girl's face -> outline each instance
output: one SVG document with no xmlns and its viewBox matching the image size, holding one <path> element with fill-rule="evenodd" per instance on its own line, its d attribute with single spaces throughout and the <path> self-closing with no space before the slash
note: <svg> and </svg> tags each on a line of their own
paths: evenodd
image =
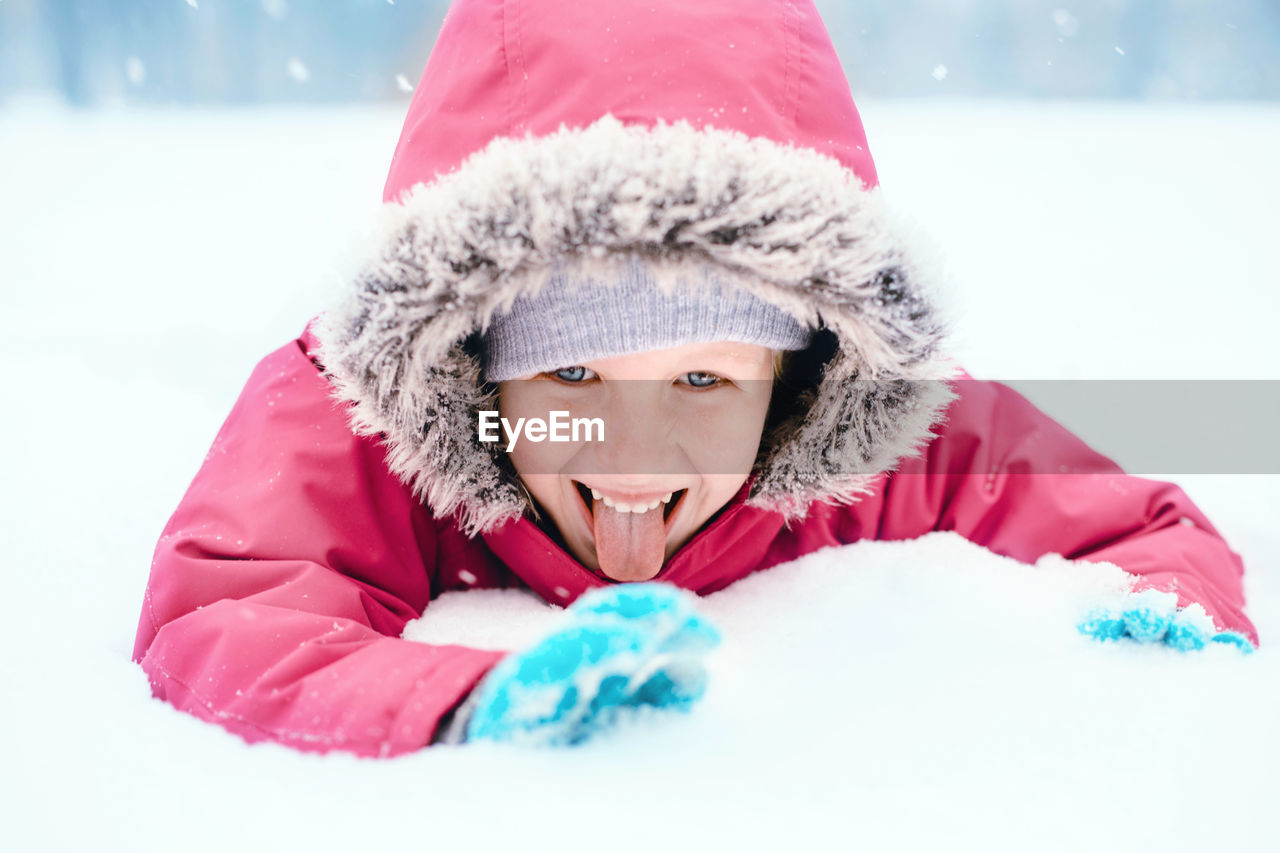
<svg viewBox="0 0 1280 853">
<path fill-rule="evenodd" d="M 644 581 L 657 575 L 665 561 L 733 497 L 747 479 L 759 449 L 772 392 L 773 352 L 764 346 L 719 341 L 601 359 L 499 384 L 499 414 L 514 428 L 518 418 L 552 420 L 551 412 L 567 412 L 564 420 L 597 419 L 604 429 L 581 425 L 576 436 L 564 428 L 568 441 L 532 440 L 522 433 L 509 453 L 514 467 L 533 497 L 555 524 L 571 553 L 584 565 L 616 581 Z"/>
</svg>

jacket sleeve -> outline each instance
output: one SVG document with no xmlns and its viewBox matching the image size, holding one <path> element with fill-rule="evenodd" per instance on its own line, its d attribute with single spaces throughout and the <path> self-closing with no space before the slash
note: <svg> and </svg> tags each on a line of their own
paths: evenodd
<svg viewBox="0 0 1280 853">
<path fill-rule="evenodd" d="M 1126 475 L 1118 465 L 1095 451 L 1008 386 L 995 382 L 974 380 L 967 373 L 953 385 L 960 395 L 950 406 L 934 440 L 924 453 L 908 460 L 885 482 L 876 538 L 911 539 L 933 530 L 952 530 L 997 553 L 1030 563 L 1047 553 L 1058 553 L 1067 558 L 1112 563 L 1137 577 L 1135 589 L 1153 588 L 1176 593 L 1180 607 L 1196 602 L 1203 606 L 1219 629 L 1239 631 L 1257 645 L 1257 630 L 1244 614 L 1243 563 L 1212 524 L 1177 485 Z"/>
<path fill-rule="evenodd" d="M 154 695 L 253 741 L 273 740 L 312 752 L 339 749 L 373 757 L 398 754 L 428 745 L 441 719 L 504 654 L 450 645 L 433 646 L 399 639 L 405 624 L 429 604 L 436 572 L 436 520 L 388 470 L 377 440 L 356 436 L 299 339 L 267 356 L 256 367 L 156 547 L 133 654 L 148 675 Z"/>
</svg>

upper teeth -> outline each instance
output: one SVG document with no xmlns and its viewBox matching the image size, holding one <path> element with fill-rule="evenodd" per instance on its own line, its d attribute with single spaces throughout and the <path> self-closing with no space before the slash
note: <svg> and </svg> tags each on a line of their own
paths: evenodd
<svg viewBox="0 0 1280 853">
<path fill-rule="evenodd" d="M 613 500 L 596 489 L 591 489 L 592 498 L 603 502 L 605 506 L 609 507 L 620 513 L 642 513 L 656 508 L 661 504 L 669 503 L 673 496 L 674 492 L 669 492 L 665 495 L 647 504 L 629 504 Z"/>
</svg>

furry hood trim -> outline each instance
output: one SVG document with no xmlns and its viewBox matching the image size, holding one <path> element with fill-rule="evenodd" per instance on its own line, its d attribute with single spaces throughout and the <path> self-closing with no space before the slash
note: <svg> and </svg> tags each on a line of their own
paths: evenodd
<svg viewBox="0 0 1280 853">
<path fill-rule="evenodd" d="M 466 535 L 480 535 L 533 509 L 531 498 L 494 446 L 477 441 L 477 411 L 496 407 L 496 388 L 483 383 L 473 337 L 523 292 L 537 292 L 557 260 L 572 259 L 606 280 L 629 253 L 641 254 L 656 267 L 663 287 L 709 263 L 758 296 L 823 331 L 825 362 L 799 394 L 794 412 L 765 433 L 746 503 L 776 511 L 789 522 L 804 517 L 811 502 L 849 503 L 868 491 L 871 481 L 933 438 L 930 429 L 956 394 L 944 381 L 957 371 L 939 352 L 947 330 L 934 298 L 938 285 L 880 195 L 835 159 L 812 149 L 687 122 L 627 125 L 607 114 L 585 127 L 561 129 L 544 137 L 497 137 L 454 170 L 384 205 L 375 244 L 344 300 L 325 315 L 317 328 L 324 367 L 358 434 L 383 436 L 389 466 L 439 518 L 455 513 Z"/>
</svg>

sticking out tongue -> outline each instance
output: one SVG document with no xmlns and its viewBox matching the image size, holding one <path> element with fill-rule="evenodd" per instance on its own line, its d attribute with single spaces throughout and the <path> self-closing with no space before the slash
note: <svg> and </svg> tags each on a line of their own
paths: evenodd
<svg viewBox="0 0 1280 853">
<path fill-rule="evenodd" d="M 597 499 L 593 501 L 593 520 L 596 554 L 602 573 L 615 580 L 626 581 L 648 580 L 658 573 L 664 560 L 666 535 L 663 508 L 660 506 L 642 513 L 619 512 Z"/>
</svg>

